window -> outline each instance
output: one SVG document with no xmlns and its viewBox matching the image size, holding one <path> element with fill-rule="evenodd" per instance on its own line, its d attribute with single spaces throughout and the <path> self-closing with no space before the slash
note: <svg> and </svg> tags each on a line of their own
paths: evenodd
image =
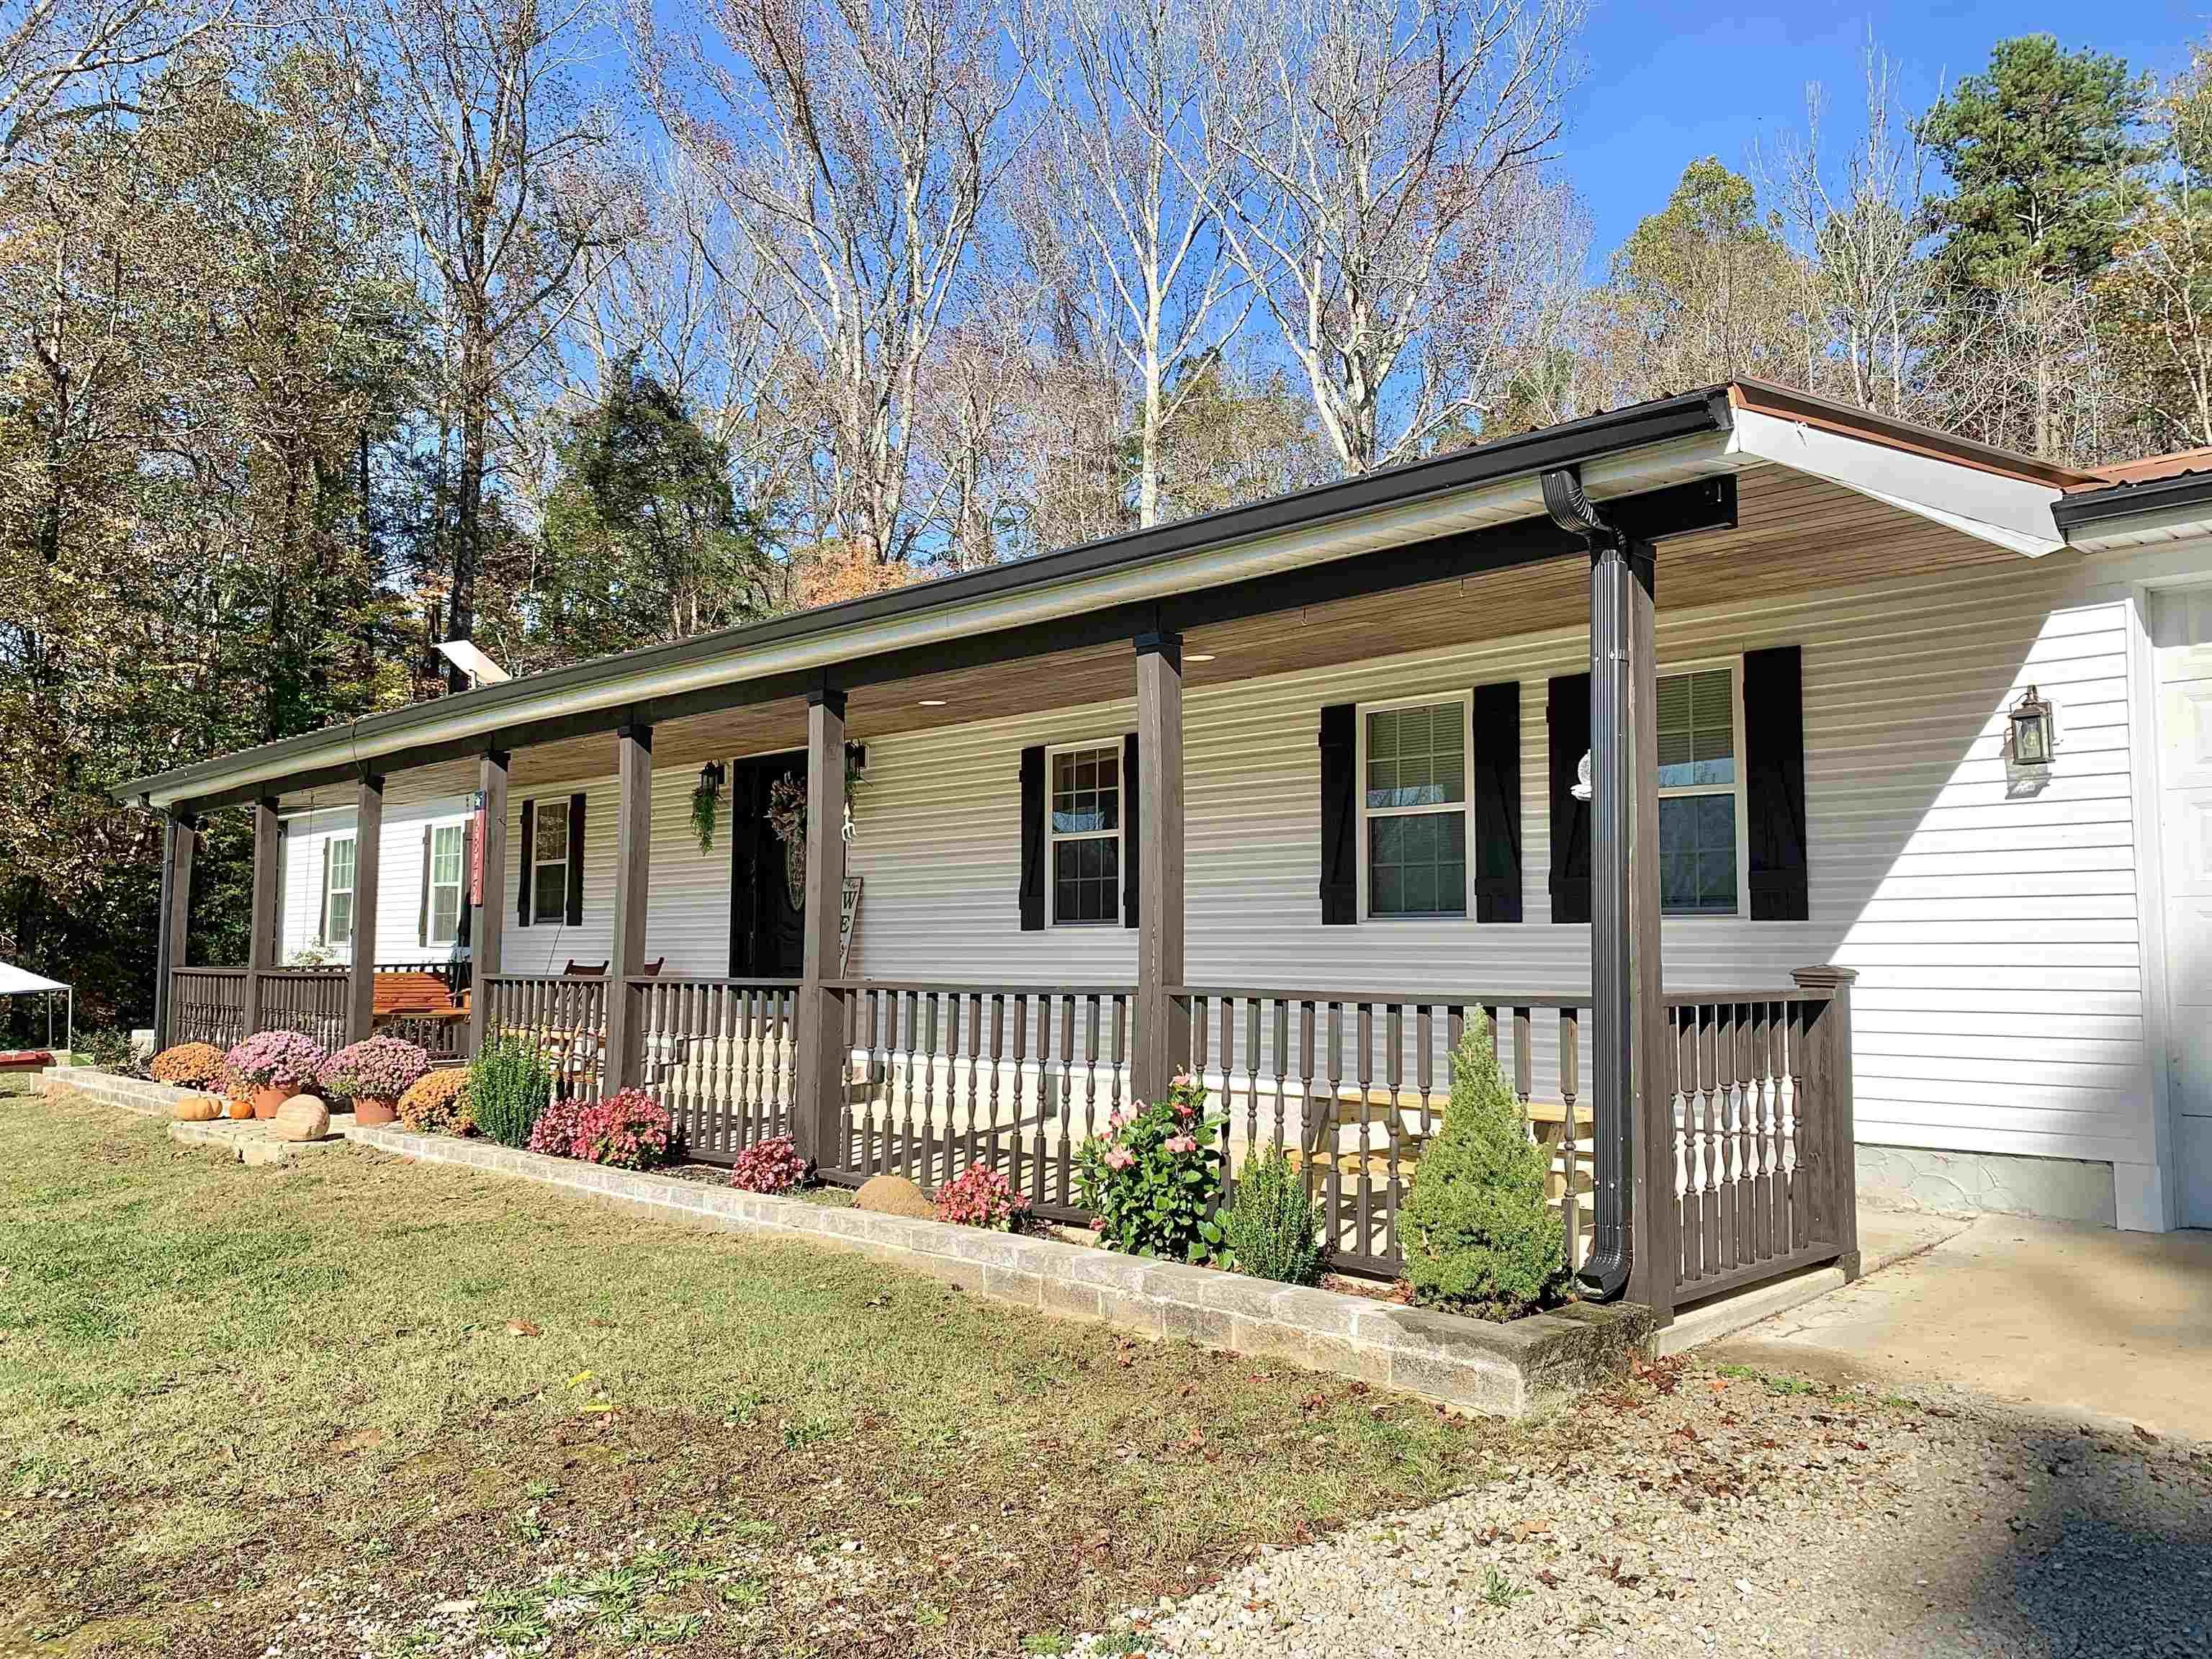
<svg viewBox="0 0 2212 1659">
<path fill-rule="evenodd" d="M 1048 750 L 1048 838 L 1054 924 L 1121 924 L 1121 872 L 1122 852 L 1121 801 L 1121 743 L 1115 742 Z"/>
<path fill-rule="evenodd" d="M 1361 817 L 1367 916 L 1464 916 L 1468 912 L 1467 854 L 1470 757 L 1469 708 L 1465 698 L 1448 702 L 1363 708 L 1360 726 Z"/>
<path fill-rule="evenodd" d="M 567 920 L 569 832 L 569 804 L 564 801 L 539 800 L 535 804 L 532 850 L 532 921 L 538 923 L 562 923 Z"/>
<path fill-rule="evenodd" d="M 466 838 L 466 824 L 460 823 L 436 824 L 430 830 L 429 866 L 425 876 L 428 884 L 428 943 L 434 945 L 450 945 L 457 940 L 464 890 Z"/>
<path fill-rule="evenodd" d="M 1742 910 L 1741 873 L 1745 861 L 1740 840 L 1744 826 L 1735 670 L 1724 666 L 1661 677 L 1657 682 L 1662 908 L 1668 915 L 1738 915 Z"/>
<path fill-rule="evenodd" d="M 330 946 L 349 946 L 352 941 L 356 842 L 353 836 L 331 839 L 326 844 L 324 906 L 324 944 Z"/>
</svg>

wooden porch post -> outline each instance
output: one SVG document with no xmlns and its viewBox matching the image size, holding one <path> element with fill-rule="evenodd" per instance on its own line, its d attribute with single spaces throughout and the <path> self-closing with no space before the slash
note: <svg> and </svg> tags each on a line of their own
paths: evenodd
<svg viewBox="0 0 2212 1659">
<path fill-rule="evenodd" d="M 1595 1232 L 1583 1279 L 1602 1294 L 1625 1293 L 1670 1323 L 1679 1266 L 1673 1173 L 1673 1137 L 1660 933 L 1653 549 L 1613 533 L 1599 533 L 1591 542 L 1591 781 L 1594 1179 Z"/>
<path fill-rule="evenodd" d="M 471 1058 L 481 1050 L 488 1028 L 489 982 L 501 973 L 506 898 L 505 884 L 508 756 L 504 750 L 488 750 L 479 761 L 477 810 L 478 827 L 474 858 L 471 939 L 471 981 L 466 1052 Z"/>
<path fill-rule="evenodd" d="M 627 980 L 643 972 L 649 884 L 653 730 L 649 726 L 632 724 L 618 729 L 617 775 L 619 790 L 616 886 L 612 918 L 613 935 L 609 972 L 603 1093 L 609 1096 L 641 1082 L 642 1075 L 641 1004 L 634 1000 Z"/>
<path fill-rule="evenodd" d="M 154 1022 L 154 1045 L 156 1054 L 171 1046 L 174 1009 L 173 974 L 185 964 L 191 871 L 197 834 L 197 818 L 172 812 L 164 815 L 161 906 L 158 937 Z"/>
<path fill-rule="evenodd" d="M 249 1036 L 261 1030 L 262 993 L 261 975 L 273 965 L 278 902 L 277 842 L 279 826 L 276 799 L 263 797 L 253 804 L 253 841 L 249 936 L 244 999 L 244 1031 Z"/>
<path fill-rule="evenodd" d="M 1136 637 L 1139 726 L 1139 960 L 1133 1098 L 1152 1103 L 1164 1098 L 1171 1079 L 1191 1061 L 1188 1005 L 1167 994 L 1185 981 L 1185 860 L 1181 635 L 1157 630 Z"/>
<path fill-rule="evenodd" d="M 842 1161 L 837 1145 L 846 1056 L 844 999 L 824 983 L 840 976 L 839 943 L 844 854 L 846 694 L 824 685 L 808 694 L 805 858 L 802 981 L 799 1000 L 793 1133 L 797 1152 L 818 1166 L 835 1167 Z"/>
<path fill-rule="evenodd" d="M 1802 1081 L 1819 1116 L 1816 1127 L 1820 1167 L 1814 1171 L 1817 1212 L 1831 1224 L 1840 1254 L 1837 1263 L 1850 1280 L 1860 1276 L 1863 1266 L 1856 1224 L 1854 1082 L 1852 1070 L 1851 988 L 1858 975 L 1855 969 L 1825 964 L 1794 970 L 1792 977 L 1798 987 L 1830 993 L 1808 1023 Z"/>
<path fill-rule="evenodd" d="M 349 1042 L 362 1041 L 371 1034 L 374 1024 L 374 982 L 380 877 L 381 826 L 384 779 L 365 774 L 359 781 L 356 796 L 356 859 L 351 947 L 345 1022 L 345 1040 Z"/>
</svg>

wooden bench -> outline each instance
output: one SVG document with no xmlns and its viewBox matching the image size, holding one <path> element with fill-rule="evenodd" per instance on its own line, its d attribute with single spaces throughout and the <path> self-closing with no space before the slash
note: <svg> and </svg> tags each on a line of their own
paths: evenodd
<svg viewBox="0 0 2212 1659">
<path fill-rule="evenodd" d="M 456 1002 L 443 975 L 429 970 L 379 970 L 373 975 L 373 1021 L 379 1024 L 400 1019 L 451 1016 L 461 1011 L 464 1006 Z"/>
</svg>

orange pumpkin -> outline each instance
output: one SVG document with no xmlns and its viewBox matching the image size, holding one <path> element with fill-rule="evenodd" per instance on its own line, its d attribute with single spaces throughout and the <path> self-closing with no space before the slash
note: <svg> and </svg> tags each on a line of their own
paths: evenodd
<svg viewBox="0 0 2212 1659">
<path fill-rule="evenodd" d="M 232 1120 L 249 1119 L 254 1116 L 254 1108 L 252 1099 L 241 1097 L 234 1097 L 227 1101 L 226 1115 Z"/>
</svg>

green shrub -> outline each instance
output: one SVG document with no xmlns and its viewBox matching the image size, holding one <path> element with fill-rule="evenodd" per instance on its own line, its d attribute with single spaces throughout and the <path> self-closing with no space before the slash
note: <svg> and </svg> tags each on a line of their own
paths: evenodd
<svg viewBox="0 0 2212 1659">
<path fill-rule="evenodd" d="M 1320 1278 L 1326 1247 L 1321 1237 L 1322 1218 L 1320 1207 L 1308 1196 L 1302 1176 L 1279 1148 L 1267 1146 L 1248 1160 L 1236 1179 L 1231 1203 L 1222 1219 L 1224 1242 L 1235 1268 L 1253 1276 L 1293 1285 L 1313 1285 Z"/>
<path fill-rule="evenodd" d="M 1528 1138 L 1520 1106 L 1497 1066 L 1488 1022 L 1479 1015 L 1471 1019 L 1453 1063 L 1450 1103 L 1441 1132 L 1421 1155 L 1400 1220 L 1407 1273 L 1417 1304 L 1500 1320 L 1518 1316 L 1559 1293 L 1566 1273 L 1560 1217 L 1544 1194 L 1550 1154 Z"/>
<path fill-rule="evenodd" d="M 551 1079 L 545 1057 L 535 1041 L 526 1036 L 504 1036 L 488 1038 L 470 1065 L 467 1092 L 477 1128 L 482 1134 L 502 1145 L 520 1149 L 526 1146 L 537 1120 L 550 1097 Z"/>
<path fill-rule="evenodd" d="M 1199 1264 L 1216 1260 L 1221 1252 L 1222 1231 L 1215 1212 L 1221 1187 L 1221 1153 L 1217 1142 L 1224 1120 L 1205 1116 L 1206 1089 L 1193 1078 L 1181 1074 L 1172 1081 L 1168 1100 L 1151 1107 L 1138 1103 L 1126 1119 L 1118 1110 L 1109 1117 L 1106 1133 L 1088 1139 L 1077 1152 L 1079 1199 L 1095 1218 L 1104 1247 L 1133 1255 Z"/>
</svg>

